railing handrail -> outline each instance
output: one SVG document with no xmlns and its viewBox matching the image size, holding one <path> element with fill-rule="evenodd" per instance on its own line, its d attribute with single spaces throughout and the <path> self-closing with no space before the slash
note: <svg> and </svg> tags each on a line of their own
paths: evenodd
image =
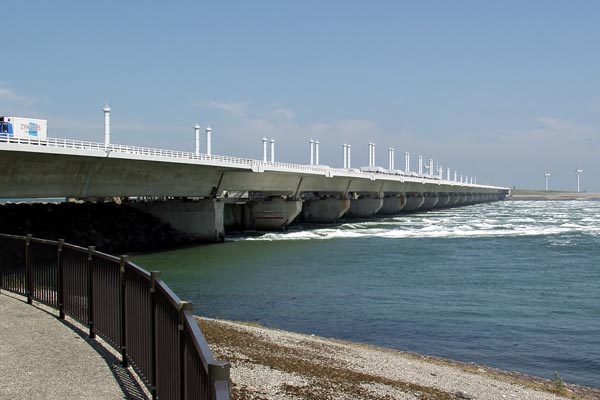
<svg viewBox="0 0 600 400">
<path fill-rule="evenodd" d="M 190 388 L 202 387 L 202 382 L 208 382 L 209 400 L 229 400 L 229 364 L 215 359 L 191 311 L 191 303 L 183 302 L 155 272 L 151 273 L 131 262 L 124 256 L 120 258 L 98 251 L 93 247 L 85 248 L 59 241 L 0 233 L 0 288 L 26 296 L 30 305 L 34 299 L 59 310 L 61 319 L 66 314 L 85 324 L 90 330 L 90 337 L 94 338 L 97 333 L 107 339 L 107 343 L 121 352 L 123 365 L 127 366 L 130 361 L 155 398 L 158 382 L 168 382 L 162 389 L 161 398 L 187 399 L 191 397 L 204 399 L 199 392 L 197 396 L 189 392 Z M 145 326 L 143 321 L 149 321 L 151 329 L 145 335 L 150 335 L 151 339 L 147 350 L 151 353 L 141 353 L 141 359 L 136 359 L 127 347 L 127 327 L 133 322 L 137 327 Z M 157 353 L 179 358 L 177 372 L 162 371 L 158 368 Z M 150 316 L 143 316 L 143 310 L 148 309 L 148 303 L 127 303 L 127 298 L 132 298 L 145 286 L 150 299 Z M 67 280 L 72 286 L 76 280 L 84 283 L 70 291 L 68 300 L 77 304 L 64 307 L 65 286 Z M 20 243 L 14 255 L 21 254 L 16 259 L 23 260 L 17 271 L 9 258 L 11 243 Z M 108 302 L 113 308 L 113 313 L 109 311 L 95 317 L 94 310 L 99 310 L 93 301 Z M 86 256 L 71 260 L 67 269 L 63 264 L 64 249 Z M 202 369 L 186 369 L 191 357 L 197 357 Z M 160 312 L 163 317 L 167 314 L 171 323 L 160 325 L 156 321 Z M 135 274 L 128 279 L 135 277 L 131 289 L 127 289 L 128 280 L 124 277 L 126 272 Z M 48 249 L 56 249 L 56 260 L 47 261 Z M 93 278 L 105 272 L 108 267 L 112 278 Z M 118 300 L 106 298 L 111 291 L 119 292 Z M 165 342 L 164 337 L 179 336 L 175 342 Z M 107 320 L 115 311 L 118 315 L 118 321 Z M 77 260 L 88 260 L 82 265 L 75 265 Z M 133 310 L 136 315 L 130 315 L 124 310 Z M 94 279 L 99 279 L 98 287 L 94 287 Z M 125 296 L 126 290 L 132 290 L 131 295 Z M 115 275 L 120 277 L 115 287 Z M 95 259 L 101 260 L 98 265 L 93 263 Z M 41 249 L 40 255 L 35 254 L 36 249 Z M 162 299 L 159 313 L 158 299 Z M 162 340 L 157 339 L 157 335 L 164 335 Z M 173 381 L 174 372 L 179 377 Z M 171 349 L 179 349 L 173 355 Z"/>
<path fill-rule="evenodd" d="M 226 163 L 235 164 L 248 165 L 252 166 L 257 165 L 280 168 L 309 171 L 323 172 L 329 170 L 329 166 L 319 165 L 310 165 L 281 162 L 275 162 L 228 156 L 216 155 L 212 155 L 182 151 L 137 146 L 113 144 L 106 144 L 98 142 L 86 141 L 70 139 L 52 138 L 43 139 L 11 137 L 0 135 L 0 142 L 8 143 L 34 145 L 42 145 L 50 147 L 65 148 L 72 148 L 86 150 L 93 150 L 141 155 L 156 156 L 171 158 L 210 161 L 218 161 Z"/>
<path fill-rule="evenodd" d="M 310 172 L 328 175 L 333 174 L 366 178 L 371 176 L 388 177 L 396 176 L 402 179 L 407 179 L 412 182 L 420 181 L 457 186 L 506 189 L 508 188 L 495 187 L 483 184 L 477 184 L 441 179 L 436 175 L 418 175 L 413 171 L 389 170 L 379 167 L 364 171 L 359 168 L 335 168 L 325 165 L 313 165 L 261 160 L 221 155 L 211 155 L 200 153 L 138 146 L 114 144 L 107 144 L 98 142 L 70 139 L 54 138 L 50 137 L 46 139 L 10 137 L 5 134 L 0 134 L 0 143 L 7 143 L 54 147 L 86 150 L 105 151 L 107 156 L 112 152 L 124 154 L 155 156 L 167 158 L 203 161 L 211 161 L 248 167 L 278 168 L 289 171 Z"/>
</svg>

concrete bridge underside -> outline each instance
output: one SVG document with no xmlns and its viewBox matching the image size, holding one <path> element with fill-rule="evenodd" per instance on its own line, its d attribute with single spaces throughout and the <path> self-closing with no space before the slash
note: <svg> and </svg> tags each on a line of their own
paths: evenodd
<svg viewBox="0 0 600 400">
<path fill-rule="evenodd" d="M 391 215 L 501 200 L 507 195 L 508 189 L 482 185 L 471 185 L 448 181 L 328 168 L 320 170 L 277 168 L 268 164 L 244 165 L 223 161 L 178 159 L 94 150 L 46 148 L 42 146 L 11 145 L 0 143 L 0 198 L 38 198 L 61 197 L 93 200 L 107 198 L 137 199 L 129 204 L 155 215 L 175 228 L 208 241 L 222 241 L 227 230 L 261 229 L 266 230 L 284 229 L 296 220 L 314 223 L 332 223 L 344 218 L 368 218 L 378 215 Z"/>
</svg>

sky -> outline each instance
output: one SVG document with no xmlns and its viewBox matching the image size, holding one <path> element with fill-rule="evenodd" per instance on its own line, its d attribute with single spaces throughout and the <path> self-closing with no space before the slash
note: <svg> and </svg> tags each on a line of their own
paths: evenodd
<svg viewBox="0 0 600 400">
<path fill-rule="evenodd" d="M 111 105 L 111 143 L 194 151 L 194 123 L 212 126 L 212 154 L 262 158 L 262 136 L 276 140 L 276 161 L 309 163 L 309 139 L 320 140 L 320 164 L 342 167 L 344 142 L 352 145 L 352 167 L 368 165 L 368 142 L 375 142 L 377 166 L 387 167 L 389 146 L 396 149 L 395 165 L 404 168 L 403 152 L 411 152 L 413 171 L 418 155 L 489 184 L 543 190 L 545 172 L 550 172 L 550 189 L 576 190 L 575 169 L 582 169 L 581 186 L 584 191 L 600 191 L 600 19 L 600 2 L 594 1 L 328 1 L 151 2 L 145 1 L 29 1 L 5 1 L 0 29 L 3 61 L 0 65 L 0 115 L 48 119 L 48 136 L 103 142 L 103 105 Z"/>
</svg>

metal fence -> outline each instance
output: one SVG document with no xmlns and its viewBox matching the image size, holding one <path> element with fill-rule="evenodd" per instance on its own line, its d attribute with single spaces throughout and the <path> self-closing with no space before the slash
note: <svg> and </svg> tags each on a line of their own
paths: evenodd
<svg viewBox="0 0 600 400">
<path fill-rule="evenodd" d="M 68 315 L 88 327 L 90 337 L 99 336 L 121 353 L 121 362 L 124 367 L 131 365 L 151 393 L 153 398 L 180 400 L 191 399 L 229 400 L 229 363 L 215 360 L 192 314 L 192 303 L 182 302 L 161 279 L 159 272 L 148 272 L 129 261 L 126 256 L 119 258 L 96 251 L 94 247 L 84 248 L 64 243 L 64 240 L 55 241 L 12 235 L 0 234 L 0 289 L 26 296 L 29 304 L 35 300 L 58 310 L 61 319 Z"/>
</svg>

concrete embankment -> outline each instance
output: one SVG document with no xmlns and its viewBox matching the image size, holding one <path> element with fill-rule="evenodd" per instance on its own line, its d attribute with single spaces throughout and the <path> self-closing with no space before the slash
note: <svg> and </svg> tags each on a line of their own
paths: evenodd
<svg viewBox="0 0 600 400">
<path fill-rule="evenodd" d="M 572 399 L 600 399 L 600 390 L 567 384 L 563 386 L 552 381 L 478 365 L 461 363 L 443 359 L 370 346 L 265 328 L 257 326 L 198 317 L 199 324 L 213 351 L 217 357 L 229 360 L 232 364 L 232 399 L 316 399 L 473 399 L 481 400 L 516 399 L 541 400 Z"/>
<path fill-rule="evenodd" d="M 600 193 L 591 193 L 559 191 L 529 190 L 519 189 L 511 190 L 511 195 L 505 199 L 510 200 L 526 200 L 533 201 L 556 200 L 595 200 L 600 201 Z"/>
<path fill-rule="evenodd" d="M 189 235 L 179 232 L 152 215 L 128 206 L 99 202 L 97 203 L 30 203 L 4 204 L 0 206 L 0 232 L 18 235 L 31 234 L 35 237 L 52 240 L 63 239 L 68 243 L 85 247 L 92 245 L 96 246 L 97 250 L 116 255 L 128 252 L 152 251 L 190 243 L 194 241 Z"/>
</svg>

